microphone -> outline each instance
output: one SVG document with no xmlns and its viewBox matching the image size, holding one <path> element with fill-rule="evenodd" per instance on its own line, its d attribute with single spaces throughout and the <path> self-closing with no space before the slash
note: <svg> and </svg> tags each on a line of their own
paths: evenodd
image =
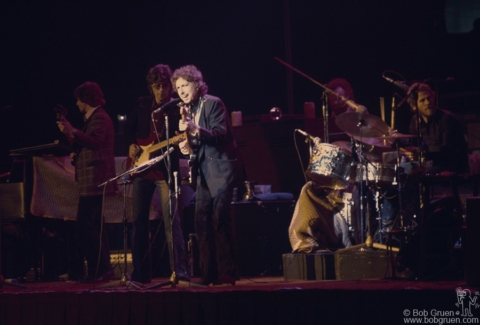
<svg viewBox="0 0 480 325">
<path fill-rule="evenodd" d="M 407 92 L 409 88 L 405 83 L 400 81 L 396 81 L 392 79 L 385 76 L 382 76 L 384 79 L 391 83 L 395 85 L 399 88 L 405 92 Z"/>
<path fill-rule="evenodd" d="M 180 190 L 178 186 L 178 172 L 176 171 L 173 172 L 174 183 L 175 195 L 180 194 Z"/>
<path fill-rule="evenodd" d="M 171 107 L 181 102 L 182 100 L 180 98 L 176 98 L 166 103 L 157 109 L 152 112 L 152 114 L 154 114 L 158 113 L 164 109 L 170 108 Z"/>
<path fill-rule="evenodd" d="M 296 129 L 294 130 L 300 133 L 306 137 L 310 140 L 313 141 L 315 141 L 315 139 L 320 139 L 317 137 L 315 137 L 304 131 L 300 129 Z"/>
</svg>

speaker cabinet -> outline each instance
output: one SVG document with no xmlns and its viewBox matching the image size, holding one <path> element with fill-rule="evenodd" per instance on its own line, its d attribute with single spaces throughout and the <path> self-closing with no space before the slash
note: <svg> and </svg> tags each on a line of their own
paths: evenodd
<svg viewBox="0 0 480 325">
<path fill-rule="evenodd" d="M 373 279 L 380 279 L 392 276 L 391 262 L 395 257 L 395 253 L 393 252 L 382 250 L 352 250 L 346 249 L 344 250 L 339 250 L 335 252 L 335 276 L 336 280 L 350 280 Z M 394 276 L 403 277 L 405 276 L 399 273 Z"/>
<path fill-rule="evenodd" d="M 24 182 L 17 182 L 15 183 L 4 183 L 0 184 L 0 217 L 4 223 L 11 219 L 24 218 L 26 214 L 26 204 L 24 186 Z"/>
<path fill-rule="evenodd" d="M 480 211 L 480 197 L 471 197 L 467 199 L 466 234 L 464 242 L 465 246 L 465 278 L 467 285 L 474 286 L 480 286 Z"/>
<path fill-rule="evenodd" d="M 284 279 L 287 280 L 335 280 L 334 252 L 316 252 L 308 254 L 298 253 L 293 253 L 283 254 L 283 265 Z"/>
<path fill-rule="evenodd" d="M 282 255 L 291 251 L 291 248 L 288 236 L 288 229 L 294 209 L 295 201 L 291 200 L 284 201 L 263 201 L 240 203 L 232 203 L 231 208 L 237 254 L 237 261 L 238 271 L 240 276 L 282 275 L 283 271 L 283 266 Z"/>
</svg>

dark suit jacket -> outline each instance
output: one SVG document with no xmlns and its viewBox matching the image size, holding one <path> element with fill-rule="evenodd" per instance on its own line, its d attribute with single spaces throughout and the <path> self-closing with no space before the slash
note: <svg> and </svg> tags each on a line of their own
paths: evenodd
<svg viewBox="0 0 480 325">
<path fill-rule="evenodd" d="M 100 195 L 104 192 L 104 187 L 98 187 L 98 185 L 115 176 L 114 145 L 114 127 L 112 121 L 109 116 L 103 108 L 100 107 L 96 109 L 85 123 L 81 131 L 79 130 L 73 140 L 77 155 L 75 167 L 76 175 L 76 180 L 79 186 L 79 192 L 81 196 L 87 196 Z M 116 191 L 118 188 L 116 181 L 108 182 L 106 193 L 110 194 Z"/>
<path fill-rule="evenodd" d="M 206 95 L 199 99 L 204 102 L 199 121 L 200 132 L 197 137 L 199 141 L 198 154 L 198 164 L 205 177 L 210 192 L 213 198 L 218 194 L 237 186 L 242 180 L 242 164 L 233 135 L 232 128 L 228 113 L 222 100 L 216 97 L 210 95 Z"/>
</svg>

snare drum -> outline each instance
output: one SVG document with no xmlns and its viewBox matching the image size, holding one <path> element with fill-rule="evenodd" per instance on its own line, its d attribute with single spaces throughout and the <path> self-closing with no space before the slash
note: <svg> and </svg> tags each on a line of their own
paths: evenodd
<svg viewBox="0 0 480 325">
<path fill-rule="evenodd" d="M 351 155 L 346 150 L 334 145 L 326 143 L 321 143 L 313 146 L 311 153 L 310 162 L 306 172 L 307 177 L 315 183 L 321 186 L 334 189 L 345 189 L 347 186 L 350 174 L 352 159 Z"/>
</svg>

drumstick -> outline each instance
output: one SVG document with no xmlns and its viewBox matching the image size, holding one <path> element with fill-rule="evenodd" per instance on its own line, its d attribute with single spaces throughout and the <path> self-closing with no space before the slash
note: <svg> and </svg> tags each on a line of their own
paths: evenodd
<svg viewBox="0 0 480 325">
<path fill-rule="evenodd" d="M 384 97 L 380 97 L 380 106 L 381 114 L 381 118 L 385 123 L 385 110 L 384 101 Z"/>
<path fill-rule="evenodd" d="M 392 102 L 391 119 L 391 128 L 394 129 L 395 125 L 395 94 L 392 98 Z"/>
</svg>

